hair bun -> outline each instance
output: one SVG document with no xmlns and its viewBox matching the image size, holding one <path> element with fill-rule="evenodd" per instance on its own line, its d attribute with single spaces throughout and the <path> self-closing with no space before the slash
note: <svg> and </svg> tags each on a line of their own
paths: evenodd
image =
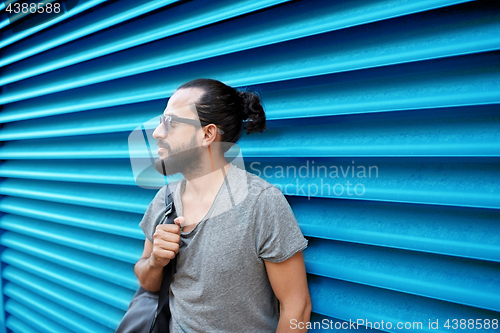
<svg viewBox="0 0 500 333">
<path fill-rule="evenodd" d="M 253 132 L 258 132 L 260 133 L 266 129 L 266 118 L 264 110 L 261 104 L 260 98 L 255 92 L 240 91 L 239 94 L 242 99 L 242 119 L 246 121 L 245 127 L 248 135 Z"/>
</svg>

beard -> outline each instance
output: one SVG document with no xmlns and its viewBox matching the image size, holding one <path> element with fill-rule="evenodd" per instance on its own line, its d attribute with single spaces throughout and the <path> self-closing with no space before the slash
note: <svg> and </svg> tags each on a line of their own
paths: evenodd
<svg viewBox="0 0 500 333">
<path fill-rule="evenodd" d="M 155 162 L 155 169 L 165 176 L 181 173 L 185 175 L 194 173 L 201 168 L 202 160 L 202 147 L 197 146 L 196 138 L 193 134 L 193 138 L 183 147 L 172 150 L 168 147 L 168 156 L 163 159 L 159 157 Z"/>
</svg>

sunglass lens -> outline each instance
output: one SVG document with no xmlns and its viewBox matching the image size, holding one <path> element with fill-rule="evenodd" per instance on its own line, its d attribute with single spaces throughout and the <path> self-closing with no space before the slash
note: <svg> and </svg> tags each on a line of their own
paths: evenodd
<svg viewBox="0 0 500 333">
<path fill-rule="evenodd" d="M 163 129 L 164 133 L 168 133 L 169 131 L 169 122 L 167 118 L 165 116 L 161 116 L 160 118 L 160 122 L 163 126 Z"/>
</svg>

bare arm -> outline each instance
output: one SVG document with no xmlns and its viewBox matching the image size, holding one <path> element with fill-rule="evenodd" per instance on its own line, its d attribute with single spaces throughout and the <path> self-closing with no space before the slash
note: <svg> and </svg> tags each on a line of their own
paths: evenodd
<svg viewBox="0 0 500 333">
<path fill-rule="evenodd" d="M 311 302 L 307 284 L 306 273 L 302 251 L 295 254 L 295 255 L 281 263 L 273 263 L 265 261 L 266 270 L 273 290 L 280 303 L 280 316 L 277 333 L 294 332 L 307 332 L 307 329 L 299 330 L 291 328 L 291 320 L 305 323 L 310 320 Z"/>
<path fill-rule="evenodd" d="M 160 290 L 163 274 L 163 268 L 175 257 L 179 250 L 180 234 L 180 229 L 179 224 L 183 222 L 184 217 L 178 217 L 175 221 L 176 224 L 162 224 L 157 226 L 153 238 L 153 243 L 147 239 L 145 241 L 143 253 L 141 257 L 134 267 L 134 271 L 142 287 L 149 291 L 156 292 Z"/>
</svg>

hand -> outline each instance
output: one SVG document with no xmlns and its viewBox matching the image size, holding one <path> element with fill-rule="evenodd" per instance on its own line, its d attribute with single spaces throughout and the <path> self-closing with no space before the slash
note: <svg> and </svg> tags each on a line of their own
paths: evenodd
<svg viewBox="0 0 500 333">
<path fill-rule="evenodd" d="M 152 267 L 158 268 L 166 266 L 177 254 L 179 250 L 180 234 L 180 226 L 185 223 L 185 217 L 178 217 L 174 220 L 175 224 L 161 224 L 156 227 L 156 231 L 153 235 L 153 248 L 149 260 Z"/>
</svg>

